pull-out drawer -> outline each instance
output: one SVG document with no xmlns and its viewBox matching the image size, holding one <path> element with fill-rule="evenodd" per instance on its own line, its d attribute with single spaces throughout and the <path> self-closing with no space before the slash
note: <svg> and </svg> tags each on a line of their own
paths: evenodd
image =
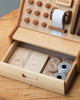
<svg viewBox="0 0 80 100">
<path fill-rule="evenodd" d="M 10 47 L 2 61 L 0 63 L 0 75 L 10 78 L 21 81 L 27 83 L 43 88 L 48 90 L 56 92 L 56 93 L 65 94 L 73 77 L 76 72 L 76 64 L 77 62 L 76 57 L 73 57 L 69 55 L 63 54 L 58 52 L 52 51 L 46 49 L 33 46 L 28 44 L 20 43 L 16 41 L 10 46 Z M 59 79 L 52 76 L 47 75 L 43 73 L 45 69 L 45 67 L 47 63 L 49 60 L 50 56 L 56 56 L 60 58 L 61 56 L 61 59 L 68 58 L 74 59 L 74 61 L 71 66 L 71 68 L 65 80 Z M 13 55 L 16 49 L 17 47 L 18 49 L 18 47 L 27 49 L 28 50 L 36 52 L 40 52 L 39 53 L 39 55 L 34 57 L 33 56 L 33 60 L 32 60 L 33 62 L 36 57 L 37 57 L 36 62 L 37 60 L 37 68 L 34 69 L 33 67 L 33 70 L 30 70 L 23 66 L 23 67 L 22 67 L 20 62 L 20 66 L 16 66 L 16 64 L 11 64 L 12 58 L 13 60 L 16 55 Z M 22 53 L 23 57 L 24 57 L 28 54 L 24 54 L 23 51 L 23 50 L 19 53 Z M 40 55 L 41 57 L 40 58 L 42 59 L 38 59 L 38 56 Z M 27 66 L 27 68 L 30 63 L 30 60 L 29 63 Z M 38 65 L 38 61 L 42 61 L 39 63 Z M 26 63 L 22 64 L 24 65 Z M 24 59 L 25 61 L 25 58 L 23 58 Z M 21 57 L 20 55 L 19 57 Z M 17 60 L 19 60 L 18 58 Z M 43 69 L 42 67 L 43 65 Z M 31 68 L 31 65 L 30 66 Z"/>
</svg>

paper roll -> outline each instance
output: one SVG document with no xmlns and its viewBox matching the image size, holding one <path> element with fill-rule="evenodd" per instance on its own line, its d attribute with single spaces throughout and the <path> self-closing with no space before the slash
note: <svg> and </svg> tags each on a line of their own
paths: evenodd
<svg viewBox="0 0 80 100">
<path fill-rule="evenodd" d="M 63 18 L 65 13 L 66 12 L 58 9 L 55 9 L 52 14 L 52 18 L 53 26 L 59 28 L 63 29 Z M 62 36 L 62 33 L 57 31 L 54 31 L 53 29 L 52 34 L 58 36 Z"/>
<path fill-rule="evenodd" d="M 65 74 L 61 73 L 58 73 L 54 74 L 54 77 L 60 79 L 65 80 L 66 78 Z"/>
<path fill-rule="evenodd" d="M 69 72 L 71 68 L 71 65 L 69 63 L 63 62 L 59 64 L 58 67 L 58 72 L 60 73 L 64 73 L 67 77 L 67 75 Z"/>
</svg>

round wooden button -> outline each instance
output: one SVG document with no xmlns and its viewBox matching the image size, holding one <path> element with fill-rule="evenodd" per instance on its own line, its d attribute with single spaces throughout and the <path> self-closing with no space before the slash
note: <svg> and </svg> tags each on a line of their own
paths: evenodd
<svg viewBox="0 0 80 100">
<path fill-rule="evenodd" d="M 46 27 L 47 26 L 46 22 L 42 22 L 41 25 L 42 27 Z"/>
<path fill-rule="evenodd" d="M 33 4 L 34 2 L 34 0 L 28 0 L 28 2 L 29 4 Z"/>
<path fill-rule="evenodd" d="M 49 14 L 48 13 L 44 13 L 43 16 L 43 17 L 48 18 Z"/>
<path fill-rule="evenodd" d="M 42 6 L 42 2 L 40 1 L 38 1 L 37 4 L 38 6 Z"/>
<path fill-rule="evenodd" d="M 30 20 L 27 16 L 24 20 L 25 23 L 29 23 L 30 21 Z"/>
<path fill-rule="evenodd" d="M 26 10 L 28 14 L 29 14 L 33 11 L 29 8 Z"/>
<path fill-rule="evenodd" d="M 33 13 L 37 16 L 41 15 L 40 14 L 40 11 L 36 11 Z"/>
<path fill-rule="evenodd" d="M 33 20 L 33 24 L 36 25 L 38 24 L 38 20 Z"/>
<path fill-rule="evenodd" d="M 51 6 L 52 5 L 48 3 L 44 6 L 49 9 Z"/>
</svg>

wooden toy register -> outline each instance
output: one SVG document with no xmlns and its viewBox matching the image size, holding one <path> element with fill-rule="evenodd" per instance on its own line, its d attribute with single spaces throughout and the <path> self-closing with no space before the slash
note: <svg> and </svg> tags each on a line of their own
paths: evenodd
<svg viewBox="0 0 80 100">
<path fill-rule="evenodd" d="M 9 37 L 9 40 L 11 45 L 9 49 L 4 57 L 0 63 L 0 75 L 6 76 L 6 77 L 18 80 L 27 83 L 46 89 L 57 93 L 64 94 L 66 93 L 73 77 L 75 74 L 80 72 L 80 51 L 79 53 L 80 47 L 80 0 L 21 0 L 20 12 L 19 13 L 18 21 L 16 26 L 12 32 Z"/>
</svg>

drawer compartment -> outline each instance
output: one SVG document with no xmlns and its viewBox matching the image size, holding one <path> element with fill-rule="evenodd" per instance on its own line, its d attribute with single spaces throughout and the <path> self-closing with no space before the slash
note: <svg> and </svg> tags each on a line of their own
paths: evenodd
<svg viewBox="0 0 80 100">
<path fill-rule="evenodd" d="M 76 72 L 76 57 L 75 57 L 68 55 L 53 51 L 38 47 L 32 45 L 19 42 L 15 41 L 10 47 L 5 56 L 0 63 L 0 75 L 2 75 L 6 77 L 21 81 L 27 83 L 43 88 L 48 90 L 56 92 L 56 93 L 65 94 L 73 77 Z M 57 57 L 63 60 L 61 62 L 68 58 L 71 59 L 73 59 L 73 63 L 71 63 L 71 68 L 65 80 L 60 79 L 53 77 L 55 73 L 53 73 L 53 76 L 48 75 L 44 73 L 45 68 L 46 70 L 46 65 L 47 65 L 51 57 Z M 19 59 L 15 60 L 12 60 L 16 57 L 19 58 L 18 57 L 19 57 L 24 59 L 24 61 L 22 60 L 20 61 Z M 29 59 L 26 62 L 25 64 L 25 58 L 26 59 Z M 18 53 L 16 54 L 16 53 L 18 49 Z M 21 55 L 23 56 L 20 56 Z M 56 72 L 57 74 L 57 71 Z"/>
</svg>

